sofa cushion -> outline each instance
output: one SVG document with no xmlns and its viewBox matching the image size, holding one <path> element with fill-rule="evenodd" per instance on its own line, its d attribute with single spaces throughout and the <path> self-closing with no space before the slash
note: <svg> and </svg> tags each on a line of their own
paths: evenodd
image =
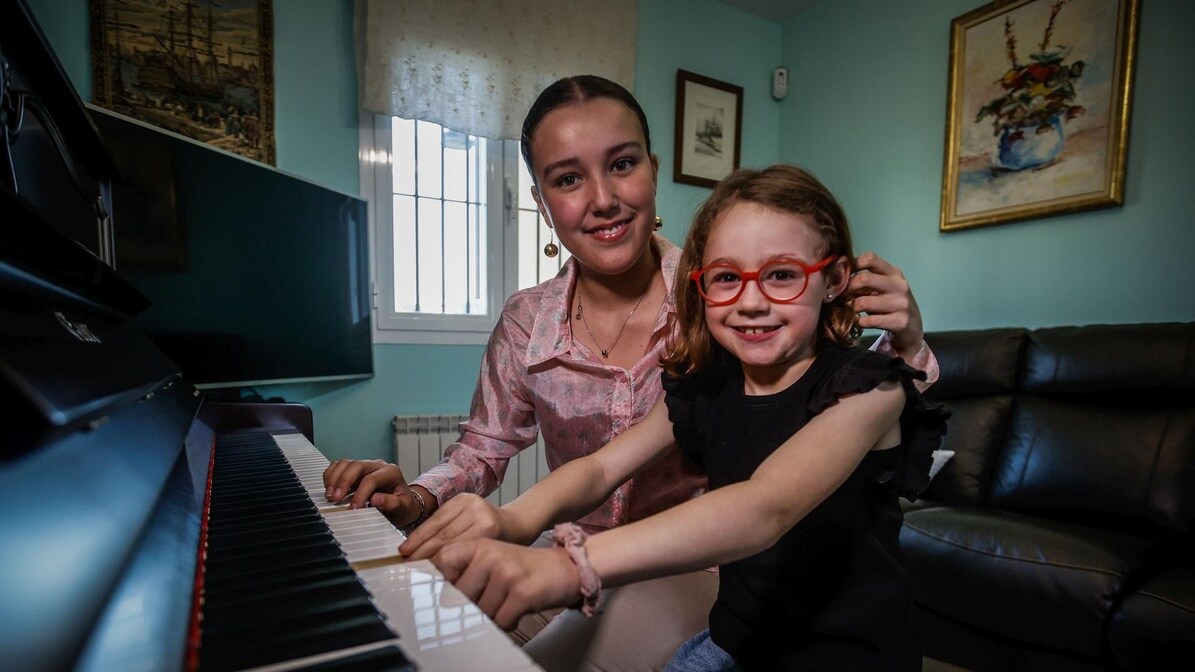
<svg viewBox="0 0 1195 672">
<path fill-rule="evenodd" d="M 1128 577 L 1143 570 L 1146 556 L 1155 543 L 1150 539 L 1013 513 L 967 507 L 931 506 L 907 511 L 900 541 L 917 602 L 927 609 L 980 630 L 1057 650 L 1092 657 L 1100 655 L 1105 624 Z"/>
<path fill-rule="evenodd" d="M 1195 481 L 1195 408 L 1120 408 L 1025 395 L 1014 403 L 1011 426 L 1006 442 L 993 469 L 989 505 L 1077 521 L 1098 521 L 1103 526 L 1131 529 L 1146 523 L 1159 529 L 1184 530 L 1190 525 L 1192 488 L 1185 485 Z"/>
<path fill-rule="evenodd" d="M 1001 328 L 973 331 L 948 331 L 928 333 L 924 336 L 939 364 L 940 378 L 925 394 L 934 400 L 948 400 L 960 397 L 969 397 L 1011 393 L 1017 389 L 1018 372 L 1029 332 L 1022 328 Z"/>
<path fill-rule="evenodd" d="M 1031 331 L 1020 389 L 1030 393 L 1081 398 L 1094 402 L 1104 398 L 1118 405 L 1135 401 L 1139 405 L 1190 405 L 1195 398 L 1195 322 L 1043 328 Z"/>
<path fill-rule="evenodd" d="M 980 397 L 963 397 L 947 402 L 952 413 L 941 448 L 955 453 L 931 482 L 922 497 L 949 503 L 975 506 L 983 503 L 997 448 L 1003 440 L 1007 427 L 1012 401 L 1011 395 L 1002 394 Z"/>
<path fill-rule="evenodd" d="M 952 503 L 974 505 L 982 503 L 997 449 L 1005 435 L 1010 407 L 1028 331 L 1020 328 L 974 331 L 934 332 L 925 337 L 939 363 L 940 378 L 926 393 L 927 397 L 948 403 L 953 413 L 943 445 L 944 449 L 954 451 L 955 455 L 934 479 L 923 496 Z"/>
<path fill-rule="evenodd" d="M 1138 324 L 1040 329 L 1030 333 L 1023 374 L 1006 442 L 993 467 L 989 505 L 1081 521 L 1099 519 L 1102 523 L 1125 528 L 1148 524 L 1177 533 L 1190 530 L 1195 522 L 1195 490 L 1187 485 L 1195 480 L 1195 324 Z"/>
<path fill-rule="evenodd" d="M 1183 567 L 1162 572 L 1125 598 L 1112 617 L 1108 635 L 1110 656 L 1122 669 L 1165 669 L 1177 660 L 1188 660 L 1195 649 L 1195 568 Z"/>
</svg>

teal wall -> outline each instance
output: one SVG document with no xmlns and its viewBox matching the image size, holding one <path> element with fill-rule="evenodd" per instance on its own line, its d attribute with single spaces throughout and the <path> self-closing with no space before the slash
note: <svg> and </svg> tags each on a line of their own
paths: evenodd
<svg viewBox="0 0 1195 672">
<path fill-rule="evenodd" d="M 662 233 L 678 244 L 682 243 L 692 215 L 711 190 L 673 182 L 675 134 L 676 69 L 683 69 L 741 86 L 744 90 L 741 160 L 742 165 L 766 165 L 779 161 L 777 138 L 781 116 L 781 103 L 770 98 L 771 70 L 780 64 L 782 28 L 780 24 L 733 9 L 713 0 L 638 0 L 637 50 L 634 93 L 647 114 L 652 133 L 652 150 L 661 158 L 657 210 L 666 222 Z"/>
<path fill-rule="evenodd" d="M 1182 0 L 1144 0 L 1125 207 L 945 234 L 937 229 L 943 150 L 950 19 L 981 4 L 980 0 L 906 0 L 895 4 L 858 0 L 822 0 L 782 25 L 706 0 L 639 0 L 635 92 L 647 112 L 661 163 L 659 206 L 668 238 L 681 241 L 689 218 L 709 190 L 672 183 L 675 71 L 682 68 L 744 86 L 743 164 L 757 166 L 785 160 L 811 167 L 843 201 L 854 227 L 857 248 L 878 250 L 901 267 L 910 278 L 930 329 L 1195 319 L 1195 296 L 1185 272 L 1195 248 L 1195 229 L 1186 221 L 1193 201 L 1183 182 L 1195 174 L 1192 154 L 1193 52 L 1188 36 L 1195 33 L 1195 4 Z M 280 169 L 353 193 L 359 193 L 356 93 L 351 0 L 287 0 L 274 2 L 277 153 Z M 315 414 L 318 445 L 330 457 L 389 457 L 389 418 L 395 414 L 464 413 L 475 383 L 482 347 L 375 345 L 375 378 L 364 382 L 275 386 L 263 392 L 310 404 Z M 84 100 L 91 96 L 86 0 L 27 0 Z M 770 98 L 770 73 L 779 64 L 791 68 L 790 96 L 781 103 Z"/>
<path fill-rule="evenodd" d="M 911 281 L 929 329 L 1195 320 L 1195 283 L 1190 272 L 1195 245 L 1190 181 L 1195 175 L 1195 126 L 1191 122 L 1195 98 L 1194 49 L 1190 37 L 1195 31 L 1195 4 L 1185 0 L 1142 0 L 1124 207 L 946 233 L 938 231 L 943 162 L 951 19 L 983 4 L 974 0 L 911 0 L 883 3 L 864 0 L 820 1 L 784 25 L 783 58 L 792 71 L 792 91 L 781 114 L 780 150 L 785 159 L 808 166 L 840 197 L 852 222 L 858 248 L 878 250 L 903 269 Z"/>
</svg>

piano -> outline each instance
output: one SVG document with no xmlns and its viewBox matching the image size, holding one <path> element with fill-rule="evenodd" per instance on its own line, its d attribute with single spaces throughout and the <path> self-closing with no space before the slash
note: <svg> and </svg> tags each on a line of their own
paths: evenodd
<svg viewBox="0 0 1195 672">
<path fill-rule="evenodd" d="M 0 662 L 5 670 L 327 670 L 538 670 L 520 649 L 426 561 L 406 562 L 396 553 L 403 535 L 373 508 L 355 511 L 323 498 L 321 475 L 328 462 L 315 446 L 312 413 L 302 404 L 209 403 L 132 320 L 148 302 L 101 258 L 110 258 L 109 184 L 113 171 L 95 127 L 29 11 L 20 0 L 0 0 L 0 149 Z"/>
</svg>

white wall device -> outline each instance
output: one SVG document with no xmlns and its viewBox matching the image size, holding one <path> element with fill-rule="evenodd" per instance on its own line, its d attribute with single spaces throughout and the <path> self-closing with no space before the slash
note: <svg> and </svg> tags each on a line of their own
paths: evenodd
<svg viewBox="0 0 1195 672">
<path fill-rule="evenodd" d="M 782 99 L 788 94 L 789 78 L 789 70 L 785 67 L 778 67 L 773 71 L 772 78 L 772 95 L 777 101 Z"/>
</svg>

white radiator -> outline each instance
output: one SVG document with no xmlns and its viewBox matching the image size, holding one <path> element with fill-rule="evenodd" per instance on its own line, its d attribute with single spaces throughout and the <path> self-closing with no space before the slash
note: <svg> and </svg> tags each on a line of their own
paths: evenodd
<svg viewBox="0 0 1195 672">
<path fill-rule="evenodd" d="M 421 415 L 417 416 L 395 416 L 392 420 L 394 435 L 395 462 L 409 480 L 441 461 L 445 449 L 459 437 L 459 424 L 468 418 L 462 415 Z M 503 482 L 499 488 L 486 499 L 497 505 L 508 503 L 548 473 L 541 437 L 535 444 L 522 451 L 510 461 Z"/>
</svg>

